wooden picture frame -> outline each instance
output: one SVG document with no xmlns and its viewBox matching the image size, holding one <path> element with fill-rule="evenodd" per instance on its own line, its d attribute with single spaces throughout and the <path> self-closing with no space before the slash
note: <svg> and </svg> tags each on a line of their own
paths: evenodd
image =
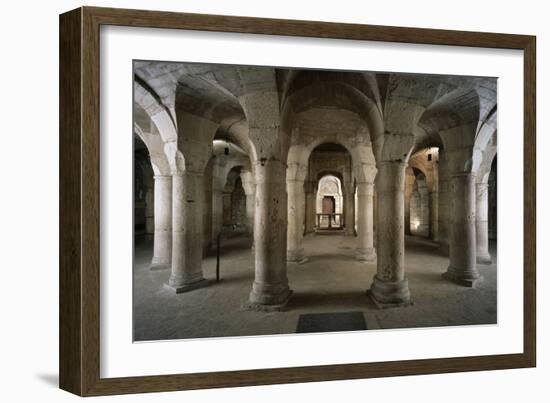
<svg viewBox="0 0 550 403">
<path fill-rule="evenodd" d="M 86 396 L 287 383 L 350 379 L 532 367 L 536 365 L 536 142 L 535 134 L 536 46 L 535 36 L 333 23 L 149 11 L 83 7 L 60 15 L 60 307 L 60 388 L 78 395 Z M 524 304 L 523 353 L 399 361 L 202 373 L 114 378 L 100 378 L 99 251 L 100 236 L 99 195 L 100 183 L 99 106 L 99 38 L 101 25 L 109 25 L 293 36 L 459 46 L 524 50 L 524 246 L 523 288 Z"/>
</svg>

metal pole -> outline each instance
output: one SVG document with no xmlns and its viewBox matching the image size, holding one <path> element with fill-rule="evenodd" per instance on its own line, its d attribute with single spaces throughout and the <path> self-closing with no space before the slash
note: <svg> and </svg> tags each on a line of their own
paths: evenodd
<svg viewBox="0 0 550 403">
<path fill-rule="evenodd" d="M 217 243 L 216 270 L 216 282 L 219 282 L 220 280 L 220 245 L 221 233 L 218 233 L 217 238 Z"/>
</svg>

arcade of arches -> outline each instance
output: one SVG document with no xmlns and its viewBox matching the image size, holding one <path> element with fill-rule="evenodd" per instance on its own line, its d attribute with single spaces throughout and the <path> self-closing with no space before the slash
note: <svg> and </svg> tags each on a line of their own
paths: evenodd
<svg viewBox="0 0 550 403">
<path fill-rule="evenodd" d="M 496 78 L 307 70 L 260 67 L 142 61 L 134 63 L 134 214 L 135 236 L 134 295 L 135 336 L 139 340 L 260 334 L 293 333 L 300 314 L 314 312 L 363 311 L 369 329 L 496 323 L 496 169 L 497 131 Z M 215 282 L 218 251 L 221 281 Z"/>
</svg>

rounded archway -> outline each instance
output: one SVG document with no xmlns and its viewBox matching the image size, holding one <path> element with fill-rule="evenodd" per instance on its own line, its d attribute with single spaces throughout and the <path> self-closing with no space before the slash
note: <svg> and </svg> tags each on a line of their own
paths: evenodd
<svg viewBox="0 0 550 403">
<path fill-rule="evenodd" d="M 316 200 L 316 206 L 317 230 L 328 229 L 343 229 L 343 219 L 344 201 L 341 181 L 339 177 L 331 174 L 326 174 L 319 179 L 317 187 Z"/>
<path fill-rule="evenodd" d="M 153 235 L 154 229 L 154 174 L 149 153 L 145 144 L 136 134 L 134 137 L 134 232 L 135 235 Z"/>
</svg>

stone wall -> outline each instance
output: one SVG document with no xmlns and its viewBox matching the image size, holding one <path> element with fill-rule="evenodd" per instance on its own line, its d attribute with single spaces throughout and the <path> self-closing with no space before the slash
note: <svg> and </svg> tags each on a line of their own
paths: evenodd
<svg viewBox="0 0 550 403">
<path fill-rule="evenodd" d="M 497 170 L 496 157 L 489 176 L 488 185 L 488 215 L 489 235 L 489 239 L 494 240 L 497 238 Z"/>
</svg>

